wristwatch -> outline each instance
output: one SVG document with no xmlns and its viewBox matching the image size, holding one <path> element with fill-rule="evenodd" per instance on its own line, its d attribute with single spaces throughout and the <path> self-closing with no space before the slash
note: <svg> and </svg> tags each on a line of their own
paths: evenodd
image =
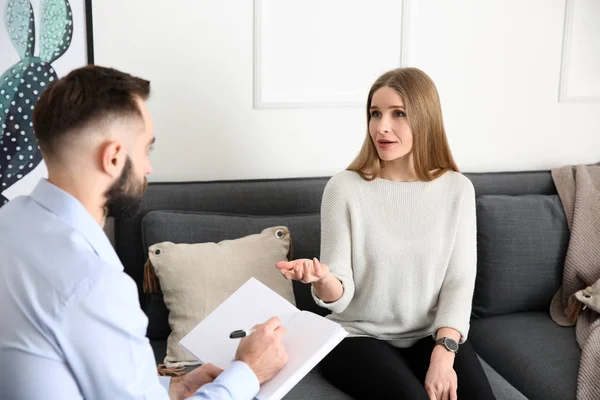
<svg viewBox="0 0 600 400">
<path fill-rule="evenodd" d="M 458 353 L 459 347 L 458 343 L 453 339 L 448 337 L 442 337 L 435 342 L 435 345 L 443 344 L 447 350 L 454 353 Z"/>
</svg>

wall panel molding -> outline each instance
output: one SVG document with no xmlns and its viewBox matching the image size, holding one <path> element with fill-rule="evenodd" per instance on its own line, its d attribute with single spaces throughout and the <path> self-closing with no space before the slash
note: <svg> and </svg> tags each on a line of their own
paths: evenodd
<svg viewBox="0 0 600 400">
<path fill-rule="evenodd" d="M 564 21 L 559 90 L 559 102 L 600 102 L 600 23 L 600 3 L 596 0 L 566 0 Z"/>
<path fill-rule="evenodd" d="M 266 77 L 268 69 L 266 65 L 276 57 L 280 57 L 279 53 L 274 56 L 270 55 L 269 48 L 278 47 L 275 41 L 282 38 L 271 31 L 269 36 L 267 24 L 274 22 L 266 18 L 274 18 L 275 9 L 270 7 L 277 7 L 280 0 L 254 0 L 253 21 L 254 28 L 253 49 L 254 76 L 253 85 L 254 109 L 313 108 L 350 107 L 364 106 L 365 98 L 358 95 L 357 81 L 353 80 L 354 87 L 350 85 L 339 90 L 341 86 L 325 88 L 319 93 L 315 90 L 313 94 L 303 90 L 305 88 L 289 84 L 289 77 L 284 77 L 286 68 L 279 60 L 286 59 L 285 55 L 278 60 L 280 67 L 276 69 L 277 74 L 270 74 L 271 78 Z M 383 20 L 380 26 L 387 26 L 395 35 L 380 34 L 380 36 L 374 35 L 373 40 L 380 45 L 382 40 L 387 40 L 394 43 L 395 50 L 388 51 L 388 55 L 382 56 L 382 52 L 375 52 L 375 60 L 371 60 L 372 65 L 368 64 L 355 68 L 358 72 L 357 79 L 364 78 L 365 70 L 373 71 L 373 63 L 381 63 L 381 71 L 408 64 L 409 36 L 409 0 L 393 1 L 387 2 L 396 4 L 400 11 L 401 17 L 397 23 L 391 16 L 388 24 Z M 321 77 L 309 60 L 304 67 L 290 61 L 291 71 L 295 67 L 313 77 L 317 81 L 322 78 L 323 83 L 327 83 L 327 75 Z M 364 49 L 356 49 L 365 57 L 369 57 L 368 51 Z M 332 51 L 330 60 L 323 60 L 331 65 L 336 59 Z M 365 7 L 373 7 L 372 2 L 365 2 Z M 345 68 L 342 59 L 338 68 Z M 355 32 L 348 32 L 350 38 L 357 38 L 352 36 Z M 299 3 L 310 7 L 309 2 Z M 281 91 L 272 88 L 276 87 L 282 87 Z M 282 31 L 283 36 L 291 33 Z M 389 53 L 395 60 L 389 60 Z M 379 0 L 380 3 L 385 3 L 386 0 Z M 338 33 L 332 30 L 332 34 Z M 344 17 L 342 13 L 340 18 Z"/>
</svg>

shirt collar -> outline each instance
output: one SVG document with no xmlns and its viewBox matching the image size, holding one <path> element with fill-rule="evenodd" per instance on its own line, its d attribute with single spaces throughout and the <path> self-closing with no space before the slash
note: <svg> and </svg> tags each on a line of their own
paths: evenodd
<svg viewBox="0 0 600 400">
<path fill-rule="evenodd" d="M 42 178 L 31 193 L 31 197 L 37 202 L 82 235 L 93 249 L 97 256 L 107 263 L 123 268 L 122 264 L 108 238 L 105 232 L 93 217 L 77 199 L 57 186 Z"/>
</svg>

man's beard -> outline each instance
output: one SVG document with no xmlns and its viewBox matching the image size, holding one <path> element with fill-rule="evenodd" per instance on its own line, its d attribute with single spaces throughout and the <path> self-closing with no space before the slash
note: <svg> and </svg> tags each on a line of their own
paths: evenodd
<svg viewBox="0 0 600 400">
<path fill-rule="evenodd" d="M 128 218 L 134 216 L 138 211 L 142 201 L 147 184 L 146 178 L 141 182 L 137 182 L 133 170 L 132 160 L 128 156 L 124 167 L 121 176 L 109 187 L 105 193 L 107 200 L 105 204 L 105 208 L 107 212 L 107 217 L 124 218 Z"/>
</svg>

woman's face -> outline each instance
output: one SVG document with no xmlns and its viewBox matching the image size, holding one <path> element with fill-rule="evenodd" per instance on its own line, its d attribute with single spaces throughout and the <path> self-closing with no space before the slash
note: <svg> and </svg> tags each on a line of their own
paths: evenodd
<svg viewBox="0 0 600 400">
<path fill-rule="evenodd" d="M 389 87 L 382 87 L 376 91 L 373 95 L 370 108 L 369 134 L 377 150 L 379 157 L 384 161 L 393 161 L 401 158 L 407 155 L 411 152 L 413 145 L 413 136 L 409 126 L 402 97 L 393 89 Z"/>
</svg>

